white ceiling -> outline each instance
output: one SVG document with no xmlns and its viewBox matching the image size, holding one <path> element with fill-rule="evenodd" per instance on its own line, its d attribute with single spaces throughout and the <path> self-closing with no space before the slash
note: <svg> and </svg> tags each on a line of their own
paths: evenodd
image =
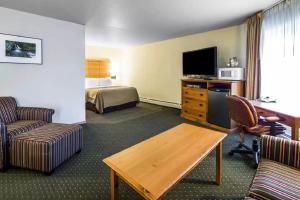
<svg viewBox="0 0 300 200">
<path fill-rule="evenodd" d="M 86 44 L 105 46 L 124 46 L 142 44 L 181 36 L 215 29 L 242 23 L 247 17 L 256 12 L 275 4 L 279 0 L 0 0 L 0 6 L 55 18 L 63 20 L 86 25 Z"/>
</svg>

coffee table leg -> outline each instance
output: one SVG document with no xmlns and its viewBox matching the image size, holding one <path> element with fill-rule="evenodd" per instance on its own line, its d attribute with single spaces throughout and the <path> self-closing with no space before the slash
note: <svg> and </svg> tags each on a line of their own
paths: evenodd
<svg viewBox="0 0 300 200">
<path fill-rule="evenodd" d="M 220 142 L 216 148 L 216 182 L 219 186 L 221 184 L 222 174 L 222 142 Z"/>
<path fill-rule="evenodd" d="M 111 200 L 118 200 L 118 176 L 117 176 L 115 171 L 111 169 L 110 170 L 110 176 L 111 192 Z"/>
</svg>

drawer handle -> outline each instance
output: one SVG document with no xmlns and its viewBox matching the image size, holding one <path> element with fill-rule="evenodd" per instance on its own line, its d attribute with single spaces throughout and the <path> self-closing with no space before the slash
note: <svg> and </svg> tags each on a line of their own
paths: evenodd
<svg viewBox="0 0 300 200">
<path fill-rule="evenodd" d="M 188 94 L 188 92 L 185 92 L 185 94 Z"/>
<path fill-rule="evenodd" d="M 201 94 L 200 92 L 200 96 L 203 96 L 202 92 Z"/>
<path fill-rule="evenodd" d="M 188 113 L 188 111 L 186 110 L 183 111 L 186 113 Z"/>
<path fill-rule="evenodd" d="M 199 117 L 202 117 L 202 114 L 199 114 Z"/>
<path fill-rule="evenodd" d="M 185 103 L 189 103 L 189 101 L 185 101 Z"/>
<path fill-rule="evenodd" d="M 203 104 L 199 104 L 200 107 L 203 107 Z"/>
</svg>

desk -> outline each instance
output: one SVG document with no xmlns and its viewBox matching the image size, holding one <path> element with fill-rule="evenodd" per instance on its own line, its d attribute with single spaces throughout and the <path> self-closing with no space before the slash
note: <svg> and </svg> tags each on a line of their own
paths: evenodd
<svg viewBox="0 0 300 200">
<path fill-rule="evenodd" d="M 118 199 L 118 178 L 122 179 L 130 186 L 138 192 L 144 199 L 151 200 L 161 199 L 163 195 L 184 177 L 210 153 L 214 149 L 216 149 L 216 182 L 219 186 L 221 182 L 222 150 L 222 141 L 226 136 L 226 134 L 208 129 L 186 124 L 181 124 L 181 125 L 166 131 L 131 147 L 107 158 L 103 160 L 110 168 L 111 180 L 111 199 L 114 200 Z M 212 166 L 211 170 L 214 170 Z"/>
<path fill-rule="evenodd" d="M 267 116 L 277 116 L 283 119 L 279 122 L 281 123 L 291 127 L 292 128 L 291 137 L 294 140 L 299 140 L 300 117 L 300 108 L 299 110 L 297 106 L 287 106 L 287 104 L 273 103 L 267 103 L 256 100 L 252 101 L 251 101 L 256 109 L 257 113 L 262 116 L 266 117 Z"/>
</svg>

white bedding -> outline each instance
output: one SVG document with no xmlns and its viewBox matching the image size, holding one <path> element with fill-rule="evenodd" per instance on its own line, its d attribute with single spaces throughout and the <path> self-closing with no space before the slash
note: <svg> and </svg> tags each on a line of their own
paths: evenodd
<svg viewBox="0 0 300 200">
<path fill-rule="evenodd" d="M 85 88 L 87 89 L 92 88 L 103 87 L 107 87 L 112 86 L 112 80 L 109 78 L 86 78 L 85 81 Z"/>
</svg>

